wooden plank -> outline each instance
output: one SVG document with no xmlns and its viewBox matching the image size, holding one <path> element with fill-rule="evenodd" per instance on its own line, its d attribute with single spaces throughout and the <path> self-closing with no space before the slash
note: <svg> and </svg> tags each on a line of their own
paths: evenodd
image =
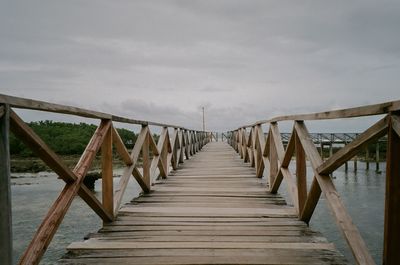
<svg viewBox="0 0 400 265">
<path fill-rule="evenodd" d="M 112 145 L 113 140 L 112 133 L 112 124 L 110 128 L 106 133 L 101 148 L 101 162 L 102 172 L 101 170 L 102 178 L 102 203 L 106 211 L 112 216 L 114 212 L 113 199 L 113 167 L 112 162 L 113 164 Z"/>
<path fill-rule="evenodd" d="M 78 163 L 74 169 L 74 173 L 77 177 L 76 181 L 72 183 L 67 183 L 62 191 L 47 213 L 45 218 L 36 232 L 28 247 L 20 259 L 19 264 L 38 264 L 41 258 L 51 241 L 78 191 L 89 168 L 105 137 L 106 133 L 111 128 L 111 121 L 105 121 L 103 120 L 95 132 L 92 138 L 86 148 Z"/>
<path fill-rule="evenodd" d="M 150 190 L 151 185 L 150 166 L 151 166 L 149 148 L 150 150 L 150 141 L 151 135 L 149 131 L 149 129 L 142 147 L 142 151 L 143 169 L 143 179 L 146 184 L 146 185 Z M 151 191 L 147 191 L 145 192 L 149 192 Z"/>
<path fill-rule="evenodd" d="M 391 121 L 389 126 L 388 139 L 387 161 L 386 168 L 386 180 L 385 203 L 384 235 L 383 264 L 399 264 L 400 260 L 400 254 L 399 250 L 400 240 L 400 167 L 399 159 L 400 155 L 400 136 L 396 130 L 398 127 L 399 116 L 392 114 L 391 117 Z"/>
<path fill-rule="evenodd" d="M 296 159 L 296 173 L 297 187 L 297 191 L 298 205 L 299 213 L 301 213 L 304 207 L 307 197 L 307 184 L 306 157 L 300 141 L 295 133 L 291 135 L 295 135 L 295 139 Z"/>
<path fill-rule="evenodd" d="M 2 105 L 2 115 L 0 115 L 0 246 L 0 264 L 9 265 L 13 264 L 13 249 L 12 226 L 11 196 L 10 167 L 9 132 L 10 123 L 9 108 L 7 105 Z"/>
<path fill-rule="evenodd" d="M 296 133 L 307 156 L 312 166 L 316 178 L 322 191 L 326 197 L 328 205 L 333 214 L 334 218 L 345 238 L 353 254 L 356 261 L 360 264 L 375 264 L 375 263 L 368 249 L 357 228 L 353 223 L 350 216 L 347 212 L 333 183 L 329 175 L 320 175 L 317 170 L 317 169 L 323 162 L 315 146 L 310 137 L 307 129 L 304 124 L 304 122 L 296 121 L 295 125 Z"/>
<path fill-rule="evenodd" d="M 242 242 L 239 243 L 235 242 L 107 242 L 94 239 L 91 239 L 84 242 L 75 242 L 68 246 L 67 249 L 81 250 L 88 249 L 144 249 L 142 248 L 151 249 L 157 249 L 164 248 L 162 249 L 177 248 L 202 248 L 225 249 L 233 248 L 236 249 L 256 249 L 260 248 L 265 249 L 265 248 L 272 249 L 303 249 L 326 250 L 334 250 L 334 245 L 330 243 L 264 243 L 250 242 L 252 243 Z"/>
<path fill-rule="evenodd" d="M 388 121 L 388 116 L 387 116 L 376 123 L 364 132 L 356 137 L 357 138 L 350 143 L 346 145 L 334 154 L 317 169 L 320 174 L 329 174 L 339 167 L 344 163 L 350 159 L 359 152 L 361 152 L 367 145 L 376 140 L 380 138 L 387 133 Z"/>
<path fill-rule="evenodd" d="M 277 179 L 280 174 L 279 167 L 279 158 L 278 153 L 279 147 L 275 146 L 275 144 L 279 141 L 275 141 L 273 133 L 271 131 L 272 129 L 270 125 L 269 136 L 269 170 L 269 189 L 273 194 L 273 187 L 275 182 L 280 183 L 282 178 Z M 267 142 L 268 144 L 268 139 Z"/>
</svg>

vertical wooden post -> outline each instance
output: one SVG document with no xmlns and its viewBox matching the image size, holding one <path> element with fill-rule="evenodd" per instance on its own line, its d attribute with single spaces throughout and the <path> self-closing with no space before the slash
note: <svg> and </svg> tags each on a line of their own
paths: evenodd
<svg viewBox="0 0 400 265">
<path fill-rule="evenodd" d="M 178 136 L 178 138 L 180 146 L 179 153 L 180 151 L 179 159 L 179 163 L 184 163 L 184 140 L 183 136 L 184 137 L 182 129 L 179 129 Z"/>
<path fill-rule="evenodd" d="M 150 165 L 151 165 L 149 153 L 149 143 L 150 131 L 148 131 L 142 147 L 142 151 L 143 167 L 143 178 L 150 191 L 151 186 L 150 171 Z"/>
<path fill-rule="evenodd" d="M 400 137 L 392 127 L 392 122 L 389 123 L 388 138 L 388 144 L 386 161 L 386 182 L 385 205 L 384 234 L 384 236 L 383 265 L 394 265 L 400 263 L 400 253 L 399 249 L 400 243 L 400 165 L 399 161 L 400 155 Z"/>
<path fill-rule="evenodd" d="M 380 170 L 380 164 L 379 166 L 380 158 L 380 152 L 379 139 L 378 142 L 376 144 L 376 159 L 375 157 L 376 163 L 376 172 L 379 172 Z"/>
<path fill-rule="evenodd" d="M 0 118 L 0 264 L 8 265 L 12 265 L 12 255 L 13 251 L 12 242 L 12 223 L 11 200 L 10 175 L 9 129 L 9 105 L 0 105 L 0 108 L 3 108 L 3 114 Z"/>
<path fill-rule="evenodd" d="M 307 182 L 306 173 L 307 175 L 306 168 L 306 158 L 304 150 L 301 144 L 300 140 L 296 134 L 295 138 L 296 160 L 296 178 L 297 182 L 298 200 L 298 204 L 299 214 L 301 214 L 304 208 L 305 203 L 307 198 Z"/>
<path fill-rule="evenodd" d="M 102 202 L 105 209 L 112 217 L 114 212 L 113 200 L 114 202 L 113 195 L 113 181 L 112 148 L 112 127 L 107 131 L 107 132 L 101 147 L 101 154 L 102 176 Z"/>
<path fill-rule="evenodd" d="M 272 188 L 272 184 L 274 183 L 276 175 L 277 175 L 279 169 L 278 166 L 278 157 L 271 130 L 269 132 L 270 137 L 269 146 L 270 150 L 269 152 L 270 168 L 269 181 L 270 189 Z"/>
<path fill-rule="evenodd" d="M 369 149 L 367 145 L 365 152 L 366 167 L 366 170 L 369 170 Z"/>
<path fill-rule="evenodd" d="M 333 153 L 333 144 L 331 141 L 330 146 L 329 153 L 329 157 L 332 157 Z"/>
</svg>

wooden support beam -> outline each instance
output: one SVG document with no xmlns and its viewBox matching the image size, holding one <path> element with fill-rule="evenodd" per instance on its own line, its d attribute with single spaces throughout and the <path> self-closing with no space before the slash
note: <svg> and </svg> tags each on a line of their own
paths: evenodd
<svg viewBox="0 0 400 265">
<path fill-rule="evenodd" d="M 388 117 L 386 116 L 357 137 L 356 139 L 342 148 L 321 165 L 317 169 L 320 174 L 329 174 L 342 165 L 346 161 L 350 159 L 363 149 L 366 146 L 371 142 L 375 141 L 380 138 L 387 133 L 388 121 Z"/>
<path fill-rule="evenodd" d="M 393 114 L 391 117 L 391 122 L 389 123 L 387 156 L 386 169 L 386 181 L 385 204 L 384 235 L 383 265 L 394 265 L 400 263 L 400 253 L 399 249 L 400 243 L 400 160 L 400 135 L 398 131 L 400 124 L 400 120 L 398 115 Z"/>
<path fill-rule="evenodd" d="M 10 161 L 9 138 L 9 129 L 10 125 L 9 108 L 7 105 L 2 105 L 0 108 L 1 113 L 0 118 L 0 247 L 0 264 L 9 265 L 13 265 L 13 249 L 12 226 L 11 194 L 10 169 Z"/>
<path fill-rule="evenodd" d="M 171 141 L 171 150 L 172 152 L 168 154 L 168 164 L 172 166 L 173 170 L 176 170 L 177 168 L 177 161 L 178 163 L 177 157 L 178 141 L 178 129 L 174 129 L 174 132 Z M 196 143 L 192 142 L 193 154 L 195 153 L 195 147 L 194 149 L 195 144 Z M 192 133 L 192 140 L 193 138 L 194 137 Z"/>
<path fill-rule="evenodd" d="M 123 142 L 117 130 L 113 127 L 112 128 L 112 134 L 113 142 L 117 152 L 120 156 L 124 162 L 127 166 L 132 165 L 132 159 Z"/>
<path fill-rule="evenodd" d="M 151 185 L 150 166 L 151 166 L 150 157 L 150 152 L 149 154 L 150 148 L 150 139 L 151 135 L 149 129 L 143 144 L 142 147 L 143 173 L 143 179 L 146 184 L 146 186 L 150 189 Z M 150 190 L 148 190 L 147 189 L 146 193 L 150 192 Z"/>
<path fill-rule="evenodd" d="M 296 170 L 297 190 L 298 204 L 299 213 L 301 213 L 304 207 L 307 197 L 307 184 L 306 157 L 300 141 L 295 132 L 291 135 L 295 135 L 295 139 L 296 159 Z"/>
<path fill-rule="evenodd" d="M 15 136 L 19 138 L 23 142 L 40 158 L 63 180 L 67 183 L 73 183 L 77 178 L 73 171 L 68 168 L 54 151 L 48 147 L 46 143 L 27 125 L 23 121 L 14 111 L 10 110 L 10 127 Z M 103 221 L 107 222 L 113 220 L 112 215 L 109 214 L 95 196 L 82 184 L 79 190 L 78 194 L 94 211 Z"/>
<path fill-rule="evenodd" d="M 357 228 L 352 221 L 351 217 L 347 212 L 341 199 L 329 175 L 320 175 L 317 169 L 323 162 L 309 134 L 304 122 L 296 121 L 295 126 L 296 132 L 303 148 L 310 162 L 317 180 L 322 191 L 326 197 L 327 204 L 333 214 L 334 218 L 345 238 L 358 264 L 375 264 L 374 260 L 369 252 L 367 247 Z"/>
<path fill-rule="evenodd" d="M 312 182 L 305 202 L 301 212 L 300 213 L 300 217 L 299 219 L 307 223 L 307 225 L 310 221 L 315 209 L 317 205 L 322 191 L 321 190 L 318 182 L 316 178 L 314 177 Z"/>
<path fill-rule="evenodd" d="M 22 256 L 19 264 L 35 264 L 33 265 L 39 264 L 40 260 L 47 248 L 62 221 L 74 198 L 78 192 L 86 174 L 87 173 L 94 158 L 101 146 L 103 142 L 107 132 L 111 127 L 111 120 L 105 121 L 103 120 L 97 129 L 85 150 L 81 158 L 73 171 L 77 178 L 74 182 L 66 184 L 64 188 L 48 212 L 45 218 L 36 232 L 34 237 L 26 250 Z"/>
<path fill-rule="evenodd" d="M 188 131 L 186 130 L 184 130 L 183 133 L 185 141 L 185 155 L 186 159 L 189 159 L 190 157 L 190 145 L 188 135 Z"/>
<path fill-rule="evenodd" d="M 273 138 L 276 136 L 273 131 L 272 128 L 273 125 L 271 124 L 269 132 L 270 143 L 269 146 L 269 155 L 270 169 L 269 180 L 270 190 L 272 193 L 276 193 L 278 189 L 274 190 L 276 189 L 273 190 L 274 185 L 275 186 L 279 187 L 280 186 L 273 183 L 275 182 L 278 175 L 279 169 L 279 165 L 278 161 L 279 159 L 278 152 L 282 150 L 278 147 L 275 145 L 280 143 L 278 141 Z M 279 178 L 278 182 L 280 183 L 282 178 Z"/>
<path fill-rule="evenodd" d="M 295 150 L 296 143 L 295 139 L 296 139 L 295 135 L 295 131 L 293 128 L 293 131 L 287 145 L 286 150 L 282 163 L 282 167 L 286 168 L 289 166 L 289 162 L 290 163 Z"/>
<path fill-rule="evenodd" d="M 263 156 L 265 145 L 265 137 L 262 130 L 262 126 L 261 125 L 257 125 L 255 129 L 256 133 L 255 145 L 256 151 L 256 175 L 258 178 L 262 178 L 265 167 L 264 163 Z"/>
<path fill-rule="evenodd" d="M 184 163 L 184 154 L 185 144 L 184 133 L 181 129 L 178 134 L 179 138 L 180 146 L 179 163 Z M 201 148 L 203 145 L 203 141 L 199 142 L 201 143 Z"/>
<path fill-rule="evenodd" d="M 75 181 L 77 177 L 74 174 L 63 162 L 55 152 L 51 150 L 43 140 L 27 125 L 24 122 L 15 112 L 11 110 L 10 113 L 10 124 L 11 130 L 17 138 L 18 138 L 22 141 L 37 155 L 62 179 L 67 183 L 71 183 Z"/>
<path fill-rule="evenodd" d="M 143 126 L 137 138 L 133 149 L 130 156 L 132 163 L 131 165 L 126 167 L 120 179 L 118 187 L 116 189 L 114 196 L 114 216 L 116 216 L 118 212 L 120 205 L 131 175 L 134 170 L 142 148 L 142 146 L 147 136 L 148 130 L 148 126 Z M 136 178 L 139 184 L 144 191 L 148 189 L 144 182 L 140 179 Z"/>
<path fill-rule="evenodd" d="M 113 201 L 113 166 L 112 145 L 113 141 L 112 132 L 112 125 L 108 131 L 107 131 L 102 144 L 101 149 L 102 182 L 102 203 L 106 211 L 112 216 L 114 212 Z"/>
</svg>

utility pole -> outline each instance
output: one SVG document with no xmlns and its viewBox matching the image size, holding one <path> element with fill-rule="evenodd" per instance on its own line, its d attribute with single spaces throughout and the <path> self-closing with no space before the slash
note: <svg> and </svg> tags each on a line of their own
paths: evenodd
<svg viewBox="0 0 400 265">
<path fill-rule="evenodd" d="M 202 107 L 203 121 L 203 131 L 205 131 L 205 112 L 204 107 Z"/>
</svg>

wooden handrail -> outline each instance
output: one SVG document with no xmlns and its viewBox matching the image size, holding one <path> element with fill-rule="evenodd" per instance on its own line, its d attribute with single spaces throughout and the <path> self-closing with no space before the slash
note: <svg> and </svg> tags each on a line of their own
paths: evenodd
<svg viewBox="0 0 400 265">
<path fill-rule="evenodd" d="M 184 156 L 188 159 L 200 150 L 206 144 L 212 140 L 210 133 L 201 131 L 187 129 L 183 127 L 154 122 L 130 119 L 109 114 L 63 105 L 40 101 L 14 97 L 0 94 L 0 128 L 1 132 L 0 143 L 0 182 L 2 189 L 0 209 L 3 213 L 8 213 L 0 218 L 1 251 L 0 264 L 11 264 L 12 250 L 12 233 L 6 231 L 10 228 L 11 212 L 11 206 L 5 198 L 10 198 L 10 168 L 8 128 L 49 166 L 65 183 L 64 188 L 56 201 L 52 205 L 29 245 L 20 259 L 19 264 L 38 264 L 67 212 L 73 199 L 78 195 L 83 199 L 104 222 L 111 222 L 118 213 L 130 176 L 134 177 L 144 192 L 151 192 L 151 183 L 157 176 L 157 168 L 161 177 L 166 178 L 170 172 L 170 168 L 178 169 L 180 163 L 184 163 Z M 81 158 L 73 170 L 69 169 L 58 155 L 16 114 L 12 108 L 29 109 L 73 115 L 90 118 L 100 119 L 101 122 L 87 146 Z M 102 191 L 103 199 L 101 203 L 84 184 L 83 181 L 96 155 L 101 149 Z M 113 122 L 118 122 L 142 125 L 141 129 L 131 153 L 127 150 L 118 132 L 114 127 Z M 113 146 L 126 166 L 115 191 L 113 186 L 112 167 Z M 163 127 L 157 143 L 153 137 L 149 125 Z M 141 155 L 143 162 L 143 172 L 138 169 L 137 161 Z M 171 140 L 167 128 L 171 128 L 175 131 Z M 150 159 L 150 150 L 153 155 Z"/>
<path fill-rule="evenodd" d="M 400 100 L 396 100 L 398 101 L 393 101 L 382 103 L 363 106 L 352 108 L 341 109 L 322 112 L 303 114 L 290 115 L 280 116 L 265 120 L 256 121 L 255 123 L 238 127 L 241 128 L 248 128 L 257 125 L 283 121 L 306 120 L 316 120 L 339 119 L 350 118 L 367 116 L 371 116 L 378 115 L 400 110 Z"/>
<path fill-rule="evenodd" d="M 282 180 L 286 181 L 289 195 L 298 214 L 299 219 L 309 223 L 321 194 L 325 195 L 328 206 L 332 212 L 335 220 L 343 234 L 358 264 L 375 264 L 369 251 L 357 228 L 353 223 L 329 175 L 359 152 L 363 151 L 368 144 L 388 135 L 388 152 L 386 160 L 387 168 L 386 174 L 385 225 L 383 264 L 400 264 L 400 253 L 398 249 L 400 242 L 400 205 L 399 201 L 400 193 L 400 118 L 398 114 L 400 109 L 400 101 L 393 101 L 384 103 L 338 110 L 307 114 L 282 116 L 240 127 L 233 131 L 228 132 L 230 145 L 238 152 L 241 158 L 255 168 L 257 177 L 262 177 L 265 168 L 269 164 L 268 185 L 271 193 L 277 193 Z M 305 124 L 305 120 L 318 120 L 352 118 L 388 114 L 358 136 L 324 161 L 319 153 Z M 285 150 L 278 127 L 279 121 L 293 121 L 293 129 Z M 306 159 L 310 160 L 310 166 L 313 171 L 314 177 L 310 187 L 307 192 L 306 165 Z M 296 162 L 296 172 L 295 176 L 289 169 L 289 165 L 294 155 Z M 267 137 L 262 130 L 262 124 L 269 124 L 269 129 Z"/>
<path fill-rule="evenodd" d="M 175 128 L 182 129 L 187 129 L 183 127 L 175 125 L 161 123 L 157 122 L 133 119 L 110 114 L 96 111 L 89 110 L 87 109 L 60 104 L 56 104 L 43 101 L 29 99 L 0 94 L 0 104 L 8 104 L 10 107 L 22 109 L 26 109 L 65 114 L 83 117 L 89 118 L 100 119 L 106 119 L 111 120 L 115 122 L 119 122 L 128 124 L 147 125 L 151 125 L 155 126 Z"/>
</svg>

